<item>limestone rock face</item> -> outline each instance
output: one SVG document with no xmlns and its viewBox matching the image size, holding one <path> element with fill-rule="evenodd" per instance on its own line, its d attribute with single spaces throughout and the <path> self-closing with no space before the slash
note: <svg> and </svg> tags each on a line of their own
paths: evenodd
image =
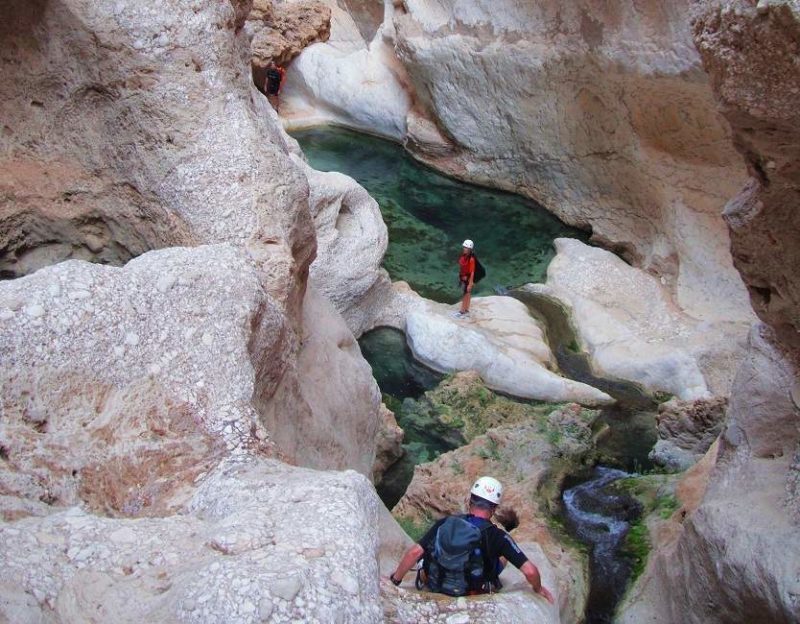
<svg viewBox="0 0 800 624">
<path fill-rule="evenodd" d="M 247 68 L 248 42 L 244 34 L 234 35 L 237 17 L 230 3 L 162 3 L 153 11 L 148 3 L 70 0 L 38 2 L 11 1 L 3 4 L 0 109 L 4 127 L 0 140 L 2 198 L 0 208 L 0 269 L 6 277 L 19 276 L 65 258 L 80 258 L 119 265 L 147 250 L 166 246 L 226 242 L 248 246 L 270 279 L 264 279 L 276 300 L 290 308 L 292 322 L 298 319 L 308 266 L 314 255 L 313 228 L 305 203 L 308 191 L 304 175 L 286 156 L 287 148 L 262 97 L 242 77 Z"/>
<path fill-rule="evenodd" d="M 688 514 L 673 539 L 659 545 L 623 611 L 620 622 L 669 622 L 676 621 L 719 623 L 734 621 L 786 623 L 800 620 L 797 555 L 800 551 L 799 438 L 800 403 L 797 399 L 800 364 L 797 335 L 798 301 L 797 215 L 799 178 L 796 141 L 798 106 L 796 43 L 800 13 L 795 2 L 696 1 L 695 5 L 695 40 L 753 178 L 725 210 L 731 230 L 733 256 L 748 286 L 757 314 L 772 326 L 756 325 L 751 332 L 747 354 L 735 380 L 715 468 L 710 472 L 702 501 Z"/>
<path fill-rule="evenodd" d="M 346 1 L 326 0 L 332 11 L 331 37 L 327 43 L 310 46 L 294 62 L 288 74 L 281 106 L 281 114 L 291 127 L 324 122 L 334 122 L 365 130 L 401 141 L 406 133 L 406 119 L 413 104 L 409 79 L 393 48 L 394 29 L 392 23 L 383 21 L 383 6 L 381 10 L 381 20 L 375 23 L 380 2 L 369 3 L 350 0 Z"/>
<path fill-rule="evenodd" d="M 614 400 L 605 393 L 591 386 L 562 377 L 554 369 L 553 358 L 541 328 L 522 303 L 510 297 L 481 297 L 473 299 L 468 320 L 452 317 L 459 307 L 435 303 L 420 297 L 405 285 L 400 283 L 372 323 L 376 325 L 392 326 L 405 331 L 409 345 L 416 359 L 436 370 L 447 373 L 472 370 L 479 374 L 488 387 L 519 397 L 555 402 L 571 401 L 589 405 L 611 404 Z"/>
<path fill-rule="evenodd" d="M 5 569 L 0 617 L 10 622 L 165 622 L 287 622 L 301 620 L 335 621 L 337 617 L 375 624 L 383 621 L 377 586 L 378 509 L 381 505 L 367 479 L 353 472 L 323 473 L 288 466 L 273 460 L 244 457 L 228 459 L 210 473 L 190 499 L 186 513 L 165 518 L 121 519 L 98 517 L 76 507 L 0 525 L 0 548 Z"/>
<path fill-rule="evenodd" d="M 700 321 L 675 306 L 667 289 L 654 277 L 627 264 L 614 254 L 573 239 L 556 239 L 557 256 L 548 267 L 548 276 L 546 285 L 528 284 L 526 290 L 557 299 L 568 308 L 580 342 L 589 354 L 594 367 L 605 375 L 637 382 L 651 392 L 665 392 L 684 400 L 707 399 L 710 395 L 727 396 L 730 391 L 732 379 L 743 353 L 745 340 L 752 315 L 736 309 L 722 309 Z"/>
<path fill-rule="evenodd" d="M 378 389 L 348 327 L 331 306 L 306 285 L 316 246 L 307 179 L 271 109 L 249 82 L 249 40 L 239 32 L 250 2 L 225 3 L 57 0 L 3 3 L 0 27 L 3 131 L 0 135 L 0 270 L 13 280 L 0 282 L 0 554 L 5 573 L 0 584 L 0 620 L 18 622 L 94 621 L 237 622 L 317 620 L 382 621 L 377 579 L 378 499 L 366 478 L 353 472 L 336 474 L 289 467 L 274 456 L 318 467 L 372 472 L 380 403 Z"/>
<path fill-rule="evenodd" d="M 698 461 L 709 449 L 723 429 L 727 401 L 723 396 L 708 400 L 698 400 L 687 402 L 678 401 L 674 399 L 660 405 L 657 424 L 659 438 L 649 458 L 659 465 L 677 472 L 685 470 Z"/>
<path fill-rule="evenodd" d="M 798 368 L 788 363 L 774 341 L 774 333 L 764 326 L 756 326 L 750 338 L 750 350 L 737 376 L 727 416 L 728 421 L 716 458 L 716 465 L 705 478 L 707 484 L 696 509 L 691 509 L 669 539 L 662 541 L 651 555 L 645 573 L 631 592 L 620 619 L 625 624 L 646 621 L 667 623 L 677 621 L 719 623 L 735 621 L 790 623 L 800 618 L 797 602 L 792 599 L 800 590 L 796 570 L 796 554 L 800 545 L 800 531 L 797 524 L 798 494 L 792 487 L 797 473 L 796 451 L 798 440 L 797 426 L 800 410 L 792 401 L 788 391 L 798 374 Z M 760 447 L 768 428 L 772 445 Z"/>
<path fill-rule="evenodd" d="M 384 22 L 366 52 L 362 43 L 359 54 L 343 51 L 345 42 L 359 41 L 358 29 L 372 24 L 360 10 L 333 21 L 332 41 L 340 39 L 343 45 L 312 46 L 297 59 L 297 74 L 287 82 L 287 98 L 297 98 L 298 106 L 285 114 L 288 119 L 331 120 L 401 140 L 420 159 L 455 176 L 529 195 L 570 223 L 592 229 L 594 239 L 620 252 L 631 262 L 664 278 L 681 307 L 700 317 L 722 308 L 748 309 L 745 290 L 731 263 L 728 234 L 719 212 L 747 177 L 732 144 L 729 128 L 718 112 L 691 37 L 688 0 L 672 2 L 618 0 L 601 6 L 587 0 L 565 4 L 556 0 L 476 2 L 461 0 L 410 0 L 386 5 Z M 391 68 L 393 76 L 375 71 L 372 59 L 381 59 L 380 66 Z M 407 91 L 406 105 L 401 108 L 399 90 Z"/>
<path fill-rule="evenodd" d="M 379 285 L 386 277 L 381 265 L 388 243 L 388 232 L 377 203 L 367 192 L 350 177 L 336 172 L 325 173 L 316 171 L 300 161 L 305 170 L 310 188 L 309 205 L 317 235 L 318 254 L 311 266 L 310 277 L 312 284 L 329 299 L 339 313 L 346 319 L 351 330 L 358 336 L 364 331 L 362 304 L 372 289 Z"/>
<path fill-rule="evenodd" d="M 293 463 L 320 469 L 353 468 L 366 475 L 372 474 L 376 451 L 376 439 L 381 426 L 383 408 L 379 389 L 352 333 L 327 300 L 310 287 L 303 304 L 303 328 L 302 343 L 292 374 L 284 376 L 274 395 L 257 394 L 255 402 L 282 455 Z"/>
<path fill-rule="evenodd" d="M 797 243 L 797 233 L 800 229 L 800 213 L 797 208 L 800 195 L 800 152 L 797 139 L 800 120 L 800 76 L 796 62 L 800 29 L 800 9 L 795 2 L 779 1 L 752 3 L 737 1 L 695 2 L 694 31 L 696 44 L 720 100 L 721 111 L 733 128 L 736 145 L 744 158 L 753 179 L 726 207 L 725 218 L 730 228 L 734 261 L 749 289 L 753 305 L 760 317 L 778 331 L 781 339 L 789 341 L 798 349 L 800 325 L 800 247 Z"/>
<path fill-rule="evenodd" d="M 286 65 L 299 55 L 301 51 L 313 42 L 326 41 L 330 35 L 331 11 L 324 3 L 316 0 L 286 1 L 256 0 L 247 19 L 249 29 L 252 34 L 251 47 L 253 80 L 258 89 L 263 90 L 266 77 L 266 70 L 270 62 Z"/>
</svg>

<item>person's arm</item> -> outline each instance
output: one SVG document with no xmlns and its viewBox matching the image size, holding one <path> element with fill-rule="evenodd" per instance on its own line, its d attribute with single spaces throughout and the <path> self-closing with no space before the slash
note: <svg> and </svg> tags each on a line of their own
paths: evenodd
<svg viewBox="0 0 800 624">
<path fill-rule="evenodd" d="M 538 568 L 528 560 L 521 566 L 520 570 L 525 576 L 533 591 L 541 595 L 551 603 L 554 603 L 554 596 L 542 585 L 541 578 Z"/>
<path fill-rule="evenodd" d="M 396 569 L 390 576 L 390 580 L 397 581 L 401 581 L 405 575 L 417 562 L 423 555 L 424 551 L 423 547 L 418 544 L 413 544 L 406 552 L 399 563 Z"/>
<path fill-rule="evenodd" d="M 476 262 L 474 256 L 470 256 L 469 265 L 468 263 L 469 271 L 469 277 L 468 281 L 467 292 L 471 292 L 473 285 L 474 281 L 474 277 L 476 266 Z"/>
<path fill-rule="evenodd" d="M 509 534 L 503 534 L 502 545 L 500 551 L 500 555 L 504 557 L 522 572 L 533 591 L 541 595 L 551 603 L 554 603 L 554 597 L 542 584 L 539 570 L 527 557 Z"/>
</svg>

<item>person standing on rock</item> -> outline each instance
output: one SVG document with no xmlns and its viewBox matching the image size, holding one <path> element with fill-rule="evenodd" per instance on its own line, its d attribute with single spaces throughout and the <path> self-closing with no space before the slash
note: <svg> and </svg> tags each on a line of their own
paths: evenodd
<svg viewBox="0 0 800 624">
<path fill-rule="evenodd" d="M 277 112 L 279 108 L 279 95 L 286 73 L 284 68 L 271 61 L 267 68 L 264 86 L 264 90 L 270 103 Z"/>
<path fill-rule="evenodd" d="M 462 249 L 462 253 L 459 259 L 459 282 L 463 292 L 460 310 L 452 315 L 456 318 L 466 318 L 469 314 L 471 294 L 475 279 L 476 265 L 476 259 L 473 252 L 474 248 L 473 240 L 467 239 L 463 242 Z"/>
<path fill-rule="evenodd" d="M 490 522 L 502 498 L 502 484 L 492 477 L 485 476 L 476 480 L 470 491 L 469 514 L 443 518 L 434 524 L 419 542 L 408 549 L 389 579 L 397 587 L 405 575 L 421 558 L 424 562 L 417 574 L 416 588 L 454 596 L 473 595 L 495 592 L 501 588 L 499 575 L 506 561 L 510 562 L 522 572 L 533 590 L 554 604 L 554 597 L 542 584 L 539 570 L 527 557 L 510 535 Z"/>
</svg>

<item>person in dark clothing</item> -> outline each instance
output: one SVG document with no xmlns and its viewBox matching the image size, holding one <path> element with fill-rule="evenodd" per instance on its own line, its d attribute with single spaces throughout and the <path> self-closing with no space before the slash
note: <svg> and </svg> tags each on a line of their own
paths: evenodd
<svg viewBox="0 0 800 624">
<path fill-rule="evenodd" d="M 264 88 L 265 94 L 275 110 L 278 111 L 279 105 L 279 95 L 286 73 L 284 68 L 271 61 L 267 67 Z"/>
<path fill-rule="evenodd" d="M 468 592 L 472 594 L 498 590 L 500 586 L 497 577 L 507 561 L 516 566 L 525 576 L 532 589 L 550 602 L 555 602 L 552 594 L 542 585 L 539 570 L 527 557 L 510 535 L 490 522 L 502 495 L 502 485 L 491 477 L 481 477 L 475 482 L 470 493 L 469 514 L 463 517 L 466 521 L 481 529 L 481 534 L 486 536 L 486 548 L 484 569 L 490 578 L 485 579 L 487 589 Z M 399 585 L 407 572 L 424 556 L 430 556 L 439 530 L 450 517 L 437 521 L 419 542 L 408 549 L 389 579 L 394 585 Z"/>
</svg>

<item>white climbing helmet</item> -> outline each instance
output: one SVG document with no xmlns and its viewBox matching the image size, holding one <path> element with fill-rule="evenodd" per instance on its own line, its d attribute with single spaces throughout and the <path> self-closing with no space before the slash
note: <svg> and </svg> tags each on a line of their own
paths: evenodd
<svg viewBox="0 0 800 624">
<path fill-rule="evenodd" d="M 470 493 L 488 501 L 493 504 L 498 505 L 500 504 L 503 489 L 500 482 L 492 477 L 485 476 L 477 479 L 471 489 Z"/>
<path fill-rule="evenodd" d="M 474 244 L 472 240 L 470 239 L 465 239 L 462 245 L 465 248 L 469 249 L 473 249 L 474 248 Z"/>
</svg>

